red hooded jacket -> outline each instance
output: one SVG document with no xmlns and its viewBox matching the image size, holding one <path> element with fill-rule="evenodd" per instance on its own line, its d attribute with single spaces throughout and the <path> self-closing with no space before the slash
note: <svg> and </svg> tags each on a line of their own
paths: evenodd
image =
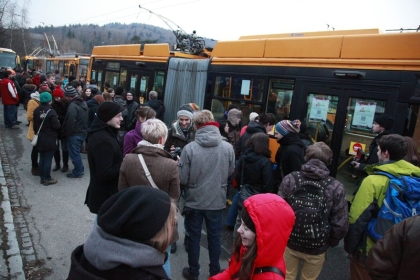
<svg viewBox="0 0 420 280">
<path fill-rule="evenodd" d="M 257 256 L 254 262 L 254 266 L 253 270 L 260 267 L 272 266 L 276 267 L 286 274 L 285 263 L 283 257 L 286 246 L 295 221 L 295 215 L 293 210 L 284 199 L 274 194 L 266 193 L 268 194 L 260 194 L 252 196 L 244 201 L 244 205 L 254 223 L 256 230 Z M 209 280 L 231 280 L 233 275 L 238 272 L 242 263 L 237 261 L 233 254 L 228 268 L 221 273 L 209 278 Z M 271 272 L 263 272 L 265 273 L 255 274 L 249 279 L 256 280 L 282 280 L 284 278 L 278 274 Z M 241 256 L 245 253 L 246 249 L 243 245 L 241 248 Z"/>
</svg>

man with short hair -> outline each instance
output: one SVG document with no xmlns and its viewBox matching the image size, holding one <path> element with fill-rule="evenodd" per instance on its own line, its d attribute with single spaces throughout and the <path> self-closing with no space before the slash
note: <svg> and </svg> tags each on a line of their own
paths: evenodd
<svg viewBox="0 0 420 280">
<path fill-rule="evenodd" d="M 165 110 L 164 104 L 159 100 L 157 99 L 158 97 L 158 92 L 154 91 L 150 91 L 149 94 L 149 101 L 144 104 L 144 106 L 148 106 L 152 108 L 156 113 L 156 118 L 157 118 L 163 121 Z"/>
<path fill-rule="evenodd" d="M 200 267 L 199 261 L 200 251 L 200 243 L 203 219 L 205 220 L 206 224 L 210 265 L 209 270 L 210 276 L 217 275 L 220 271 L 220 265 L 219 260 L 221 252 L 221 244 L 220 237 L 223 221 L 223 210 L 226 206 L 227 178 L 234 171 L 235 157 L 232 145 L 222 140 L 219 129 L 219 124 L 215 121 L 212 113 L 206 109 L 195 114 L 193 118 L 193 122 L 196 132 L 194 141 L 186 145 L 183 150 L 178 164 L 180 176 L 180 183 L 186 187 L 185 203 L 183 214 L 185 215 L 184 226 L 189 235 L 187 240 L 188 246 L 188 261 L 189 267 L 183 268 L 183 276 L 187 279 L 191 280 L 198 279 Z"/>
<path fill-rule="evenodd" d="M 46 75 L 46 82 L 48 86 L 52 93 L 56 86 L 55 83 L 55 78 L 54 74 L 51 73 Z"/>
<path fill-rule="evenodd" d="M 375 241 L 367 236 L 367 225 L 373 218 L 372 211 L 382 206 L 388 186 L 389 179 L 385 175 L 375 174 L 377 172 L 384 172 L 389 173 L 397 177 L 401 175 L 416 176 L 420 176 L 420 168 L 413 165 L 403 159 L 407 152 L 407 143 L 402 136 L 395 134 L 389 134 L 381 137 L 378 142 L 378 150 L 377 154 L 379 163 L 364 170 L 369 174 L 363 181 L 358 191 L 355 196 L 350 209 L 349 218 L 350 225 L 348 234 L 345 239 L 345 249 L 350 257 L 350 276 L 352 280 L 361 279 L 371 279 L 368 274 L 365 264 L 366 258 Z"/>
<path fill-rule="evenodd" d="M 81 95 L 81 94 L 83 90 L 81 83 L 77 80 L 74 80 L 70 82 L 70 84 L 75 90 L 76 88 L 77 94 L 77 95 Z"/>
<path fill-rule="evenodd" d="M 84 167 L 81 156 L 81 147 L 83 144 L 87 135 L 88 123 L 88 107 L 85 101 L 77 93 L 76 89 L 69 84 L 64 90 L 65 97 L 70 103 L 68 107 L 62 127 L 62 131 L 67 140 L 67 145 L 69 156 L 74 166 L 73 172 L 67 174 L 67 178 L 82 178 L 84 174 Z"/>
</svg>

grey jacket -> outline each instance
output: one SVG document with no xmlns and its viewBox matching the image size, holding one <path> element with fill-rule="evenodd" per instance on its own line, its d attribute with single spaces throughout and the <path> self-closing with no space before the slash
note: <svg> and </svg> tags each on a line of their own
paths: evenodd
<svg viewBox="0 0 420 280">
<path fill-rule="evenodd" d="M 204 210 L 218 210 L 226 208 L 226 198 L 227 182 L 228 176 L 234 172 L 235 157 L 232 145 L 222 140 L 219 130 L 215 125 L 205 125 L 197 130 L 194 141 L 186 145 L 183 150 L 178 165 L 181 185 L 185 185 L 186 189 L 185 206 L 195 209 Z"/>
</svg>

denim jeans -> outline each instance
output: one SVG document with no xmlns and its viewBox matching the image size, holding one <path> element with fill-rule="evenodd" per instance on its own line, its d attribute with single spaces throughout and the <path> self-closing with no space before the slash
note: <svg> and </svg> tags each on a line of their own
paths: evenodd
<svg viewBox="0 0 420 280">
<path fill-rule="evenodd" d="M 69 156 L 74 166 L 74 168 L 72 172 L 73 176 L 83 176 L 84 174 L 84 166 L 82 161 L 81 152 L 80 154 L 82 144 L 83 144 L 85 137 L 83 136 L 79 136 L 75 135 L 77 136 L 72 136 L 67 138 L 67 145 Z"/>
<path fill-rule="evenodd" d="M 39 151 L 40 158 L 39 163 L 39 172 L 41 180 L 41 182 L 44 181 L 50 181 L 51 179 L 51 169 L 52 161 L 55 150 L 48 150 L 46 151 Z"/>
<path fill-rule="evenodd" d="M 237 203 L 239 197 L 239 193 L 237 190 L 234 196 L 232 203 L 228 211 L 228 214 L 227 214 L 225 223 L 226 225 L 234 227 L 236 222 L 236 219 L 238 214 Z"/>
<path fill-rule="evenodd" d="M 220 264 L 219 260 L 221 253 L 221 235 L 223 210 L 205 210 L 191 209 L 185 216 L 184 225 L 189 236 L 187 240 L 188 244 L 188 254 L 189 272 L 194 278 L 198 278 L 200 266 L 199 262 L 200 250 L 200 243 L 203 220 L 204 219 L 206 224 L 208 245 L 210 264 L 209 269 L 210 275 L 214 275 L 220 273 Z"/>
<path fill-rule="evenodd" d="M 17 119 L 16 117 L 17 115 L 17 109 L 16 105 L 4 105 L 4 122 L 6 127 L 12 127 Z"/>
</svg>

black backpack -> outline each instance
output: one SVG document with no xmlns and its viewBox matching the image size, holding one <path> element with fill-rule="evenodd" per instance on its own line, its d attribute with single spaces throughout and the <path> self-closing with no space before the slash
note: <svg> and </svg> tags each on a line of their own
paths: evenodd
<svg viewBox="0 0 420 280">
<path fill-rule="evenodd" d="M 291 173 L 294 178 L 297 185 L 294 191 L 287 201 L 294 211 L 296 217 L 294 226 L 288 242 L 291 248 L 296 247 L 306 250 L 321 248 L 326 244 L 329 238 L 330 228 L 327 216 L 327 204 L 325 199 L 324 190 L 332 181 L 331 176 L 321 181 L 305 179 L 300 171 L 296 171 Z"/>
</svg>

